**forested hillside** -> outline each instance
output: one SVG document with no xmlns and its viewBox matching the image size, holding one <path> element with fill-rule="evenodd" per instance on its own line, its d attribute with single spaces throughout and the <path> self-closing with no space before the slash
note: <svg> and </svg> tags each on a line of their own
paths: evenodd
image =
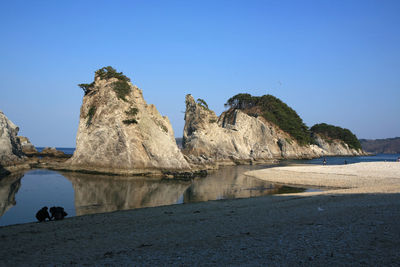
<svg viewBox="0 0 400 267">
<path fill-rule="evenodd" d="M 377 154 L 382 153 L 393 154 L 400 153 L 400 137 L 394 137 L 396 138 L 378 139 L 373 140 L 369 139 L 360 139 L 360 142 L 362 147 L 365 151 Z"/>
</svg>

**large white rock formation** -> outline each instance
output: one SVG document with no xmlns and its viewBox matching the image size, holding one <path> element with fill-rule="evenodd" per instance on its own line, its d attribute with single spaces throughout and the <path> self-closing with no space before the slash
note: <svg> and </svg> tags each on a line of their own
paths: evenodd
<svg viewBox="0 0 400 267">
<path fill-rule="evenodd" d="M 17 136 L 19 129 L 16 125 L 7 118 L 1 110 L 0 113 L 0 165 L 5 167 L 21 163 L 25 158 L 24 153 L 23 155 L 22 149 Z"/>
<path fill-rule="evenodd" d="M 184 171 L 191 168 L 176 144 L 172 127 L 167 116 L 161 116 L 154 105 L 148 105 L 143 97 L 142 91 L 127 80 L 128 86 L 121 91 L 116 90 L 116 83 L 122 82 L 117 78 L 103 78 L 96 74 L 94 82 L 84 96 L 80 114 L 80 119 L 76 142 L 76 149 L 73 156 L 67 163 L 76 170 L 89 170 L 101 172 L 121 174 L 136 174 L 159 173 L 166 171 Z"/>
<path fill-rule="evenodd" d="M 317 145 L 300 145 L 288 134 L 272 123 L 268 122 L 261 116 L 256 117 L 250 116 L 238 109 L 222 113 L 219 117 L 211 110 L 196 102 L 191 95 L 186 95 L 186 102 L 185 124 L 183 136 L 183 152 L 192 163 L 208 165 L 211 162 L 217 162 L 221 164 L 242 163 L 253 161 L 261 161 L 284 158 L 309 158 L 332 155 L 358 155 L 364 152 L 351 149 L 344 142 L 336 141 L 329 143 L 319 136 L 316 139 Z"/>
</svg>

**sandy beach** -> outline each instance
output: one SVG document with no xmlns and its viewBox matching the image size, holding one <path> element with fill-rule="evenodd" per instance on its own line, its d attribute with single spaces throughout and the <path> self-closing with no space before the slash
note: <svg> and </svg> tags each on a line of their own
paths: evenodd
<svg viewBox="0 0 400 267">
<path fill-rule="evenodd" d="M 150 208 L 74 217 L 59 221 L 8 226 L 0 228 L 0 266 L 53 266 L 74 265 L 81 266 L 106 265 L 110 266 L 193 265 L 219 265 L 318 266 L 398 266 L 400 259 L 399 249 L 400 245 L 400 163 L 383 163 L 361 163 L 338 166 L 302 166 L 280 167 L 248 172 L 249 176 L 282 184 L 315 186 L 330 188 L 322 192 L 308 192 L 291 195 L 278 195 L 246 199 L 227 200 Z"/>
<path fill-rule="evenodd" d="M 340 194 L 379 193 L 400 193 L 400 163 L 396 162 L 365 162 L 346 165 L 305 165 L 281 167 L 246 172 L 245 175 L 251 176 L 260 179 L 276 183 L 295 186 L 316 187 L 325 188 L 324 192 L 301 193 L 302 195 L 329 194 Z"/>
</svg>

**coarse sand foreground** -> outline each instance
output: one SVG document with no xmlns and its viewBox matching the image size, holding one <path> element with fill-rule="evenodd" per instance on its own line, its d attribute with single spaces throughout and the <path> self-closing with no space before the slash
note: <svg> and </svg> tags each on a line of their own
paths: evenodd
<svg viewBox="0 0 400 267">
<path fill-rule="evenodd" d="M 245 199 L 226 200 L 151 208 L 81 216 L 57 221 L 0 227 L 0 266 L 157 266 L 161 265 L 266 266 L 399 266 L 400 260 L 400 198 L 398 182 L 399 178 L 397 165 L 384 163 L 342 166 L 315 166 L 271 169 L 273 174 L 289 173 L 289 183 L 345 187 L 350 189 L 333 190 L 323 194 L 313 195 L 278 195 Z M 326 182 L 312 183 L 313 174 L 320 180 L 327 176 Z M 294 168 L 298 174 L 305 174 L 301 180 L 295 181 Z M 250 172 L 264 178 L 265 171 Z M 370 189 L 375 178 L 374 185 L 380 186 L 378 191 Z M 386 177 L 377 176 L 386 168 Z M 360 190 L 367 193 L 355 193 L 348 190 Z"/>
<path fill-rule="evenodd" d="M 366 162 L 344 165 L 306 165 L 279 167 L 259 170 L 246 172 L 245 175 L 272 182 L 277 183 L 297 186 L 320 187 L 332 188 L 332 190 L 326 190 L 322 192 L 310 192 L 302 193 L 302 195 L 319 194 L 345 193 L 349 194 L 354 193 L 400 193 L 400 162 Z"/>
</svg>

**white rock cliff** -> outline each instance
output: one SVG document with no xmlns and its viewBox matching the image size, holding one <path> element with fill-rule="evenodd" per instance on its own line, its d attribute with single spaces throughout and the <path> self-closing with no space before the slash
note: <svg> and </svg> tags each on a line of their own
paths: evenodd
<svg viewBox="0 0 400 267">
<path fill-rule="evenodd" d="M 176 144 L 172 127 L 167 116 L 161 116 L 154 105 L 149 105 L 145 102 L 141 90 L 128 81 L 129 88 L 127 93 L 121 96 L 114 88 L 119 79 L 115 78 L 103 79 L 96 74 L 94 83 L 84 97 L 80 113 L 80 119 L 76 142 L 76 149 L 72 157 L 67 163 L 72 168 L 78 170 L 90 170 L 100 172 L 123 174 L 137 174 L 160 173 L 164 171 L 184 171 L 191 168 Z"/>
<path fill-rule="evenodd" d="M 186 102 L 185 124 L 183 136 L 183 152 L 191 163 L 208 165 L 211 162 L 217 162 L 221 164 L 243 163 L 257 161 L 261 162 L 273 159 L 290 158 L 296 159 L 301 158 L 312 158 L 321 156 L 346 155 L 358 155 L 364 152 L 351 149 L 342 142 L 336 141 L 329 143 L 319 136 L 316 139 L 317 144 L 301 146 L 288 134 L 275 125 L 267 121 L 260 116 L 256 117 L 250 116 L 238 109 L 222 113 L 219 117 L 212 111 L 197 103 L 191 95 L 186 95 Z"/>
<path fill-rule="evenodd" d="M 17 164 L 22 163 L 25 157 L 22 151 L 21 145 L 18 140 L 17 136 L 19 129 L 16 125 L 7 118 L 1 110 L 0 112 L 0 165 L 5 167 Z"/>
</svg>

